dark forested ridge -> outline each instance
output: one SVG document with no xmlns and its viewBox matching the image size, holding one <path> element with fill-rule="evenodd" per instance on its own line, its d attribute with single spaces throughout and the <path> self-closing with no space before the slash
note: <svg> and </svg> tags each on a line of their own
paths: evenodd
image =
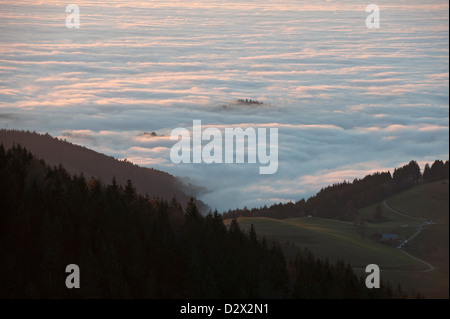
<svg viewBox="0 0 450 319">
<path fill-rule="evenodd" d="M 10 148 L 15 144 L 19 144 L 26 148 L 36 157 L 44 160 L 50 165 L 61 165 L 71 174 L 79 174 L 83 173 L 87 178 L 93 177 L 98 178 L 105 183 L 110 182 L 114 176 L 119 184 L 125 184 L 129 178 L 131 179 L 138 192 L 145 195 L 163 197 L 161 198 L 170 199 L 175 195 L 184 206 L 190 198 L 186 193 L 187 187 L 181 185 L 175 177 L 165 172 L 150 168 L 144 168 L 127 161 L 120 161 L 113 158 L 81 146 L 76 145 L 53 137 L 48 134 L 45 135 L 27 131 L 10 130 L 0 129 L 0 141 L 6 148 Z M 208 208 L 203 202 L 197 200 L 197 205 L 202 212 L 207 212 Z"/>
<path fill-rule="evenodd" d="M 192 198 L 184 210 L 176 199 L 149 198 L 138 194 L 132 182 L 120 186 L 114 178 L 110 184 L 103 184 L 97 179 L 87 179 L 82 175 L 70 175 L 62 166 L 50 167 L 20 146 L 6 149 L 0 144 L 0 288 L 0 298 L 97 298 L 287 298 L 401 298 L 405 296 L 401 289 L 393 289 L 387 284 L 380 289 L 366 289 L 362 278 L 356 276 L 349 265 L 342 262 L 334 264 L 316 259 L 307 251 L 287 262 L 282 251 L 276 243 L 269 244 L 257 238 L 254 227 L 248 234 L 243 232 L 234 218 L 228 230 L 217 212 L 202 216 Z M 81 288 L 68 290 L 65 285 L 65 266 L 76 263 L 81 269 Z"/>
<path fill-rule="evenodd" d="M 302 199 L 294 203 L 276 204 L 269 207 L 230 210 L 222 215 L 225 218 L 230 218 L 243 216 L 248 217 L 268 217 L 281 219 L 299 217 L 310 215 L 319 217 L 352 221 L 358 218 L 358 210 L 365 207 L 378 202 L 388 197 L 408 189 L 421 183 L 425 183 L 432 182 L 449 178 L 449 161 L 444 162 L 440 160 L 436 160 L 432 165 L 426 164 L 423 175 L 416 161 L 412 161 L 406 165 L 395 169 L 392 176 L 390 172 L 378 172 L 367 176 L 362 179 L 356 179 L 352 182 L 344 182 L 335 184 L 322 189 L 314 196 L 310 197 L 308 200 Z"/>
</svg>

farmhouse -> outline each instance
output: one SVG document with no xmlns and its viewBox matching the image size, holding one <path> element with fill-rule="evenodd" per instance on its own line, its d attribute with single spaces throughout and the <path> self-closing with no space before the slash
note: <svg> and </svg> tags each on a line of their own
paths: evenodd
<svg viewBox="0 0 450 319">
<path fill-rule="evenodd" d="M 397 237 L 397 234 L 395 234 L 383 233 L 382 236 L 382 240 L 393 240 L 397 239 L 398 235 Z"/>
</svg>

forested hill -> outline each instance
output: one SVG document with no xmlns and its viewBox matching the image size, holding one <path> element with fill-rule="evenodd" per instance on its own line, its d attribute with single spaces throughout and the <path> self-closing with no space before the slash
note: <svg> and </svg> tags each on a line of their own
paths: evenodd
<svg viewBox="0 0 450 319">
<path fill-rule="evenodd" d="M 358 218 L 358 210 L 362 208 L 380 201 L 390 196 L 401 192 L 421 183 L 427 183 L 449 178 L 449 164 L 448 159 L 445 163 L 440 160 L 436 160 L 432 165 L 426 164 L 423 174 L 417 162 L 413 161 L 406 165 L 395 169 L 392 176 L 390 172 L 379 172 L 374 174 L 368 175 L 362 179 L 356 179 L 352 182 L 344 182 L 335 184 L 322 189 L 318 193 L 307 200 L 303 199 L 294 203 L 291 202 L 275 204 L 269 207 L 265 206 L 261 208 L 230 210 L 223 214 L 224 218 L 231 218 L 243 216 L 248 217 L 267 217 L 283 219 L 285 218 L 302 217 L 308 215 L 327 218 L 353 221 Z"/>
<path fill-rule="evenodd" d="M 340 261 L 334 264 L 314 258 L 309 252 L 301 253 L 288 262 L 277 243 L 269 244 L 257 237 L 255 228 L 248 233 L 242 232 L 235 218 L 227 230 L 218 212 L 203 217 L 199 212 L 194 201 L 190 200 L 184 210 L 174 198 L 169 202 L 163 199 L 147 198 L 137 194 L 131 182 L 123 187 L 115 183 L 104 185 L 95 179 L 86 180 L 83 176 L 70 176 L 63 167 L 50 167 L 18 145 L 6 150 L 0 144 L 0 293 L 0 298 L 231 298 L 401 298 L 406 296 L 400 287 L 395 289 L 382 282 L 380 289 L 368 289 L 365 285 L 365 278 L 356 276 L 350 265 Z M 76 264 L 80 268 L 81 282 L 79 289 L 67 289 L 65 268 L 70 264 Z"/>
<path fill-rule="evenodd" d="M 83 173 L 86 178 L 96 177 L 105 183 L 111 182 L 114 176 L 118 184 L 126 184 L 128 179 L 132 180 L 137 191 L 143 195 L 147 194 L 152 197 L 157 196 L 170 200 L 174 195 L 184 205 L 189 200 L 189 196 L 181 190 L 181 186 L 175 177 L 165 172 L 150 168 L 144 168 L 127 161 L 119 161 L 114 158 L 94 151 L 90 149 L 61 140 L 53 137 L 48 134 L 43 135 L 33 132 L 1 129 L 0 132 L 0 144 L 3 144 L 5 148 L 9 148 L 16 144 L 20 144 L 38 158 L 45 160 L 48 165 L 55 166 L 61 165 L 71 174 L 78 174 Z M 207 213 L 208 207 L 203 203 L 197 200 L 197 205 L 201 211 Z"/>
</svg>

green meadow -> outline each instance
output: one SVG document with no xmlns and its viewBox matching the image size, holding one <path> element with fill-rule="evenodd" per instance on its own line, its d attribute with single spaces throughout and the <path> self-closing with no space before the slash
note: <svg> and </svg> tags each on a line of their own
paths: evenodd
<svg viewBox="0 0 450 319">
<path fill-rule="evenodd" d="M 332 262 L 339 260 L 350 263 L 358 274 L 363 274 L 366 266 L 370 264 L 376 264 L 380 267 L 382 279 L 390 282 L 394 287 L 399 284 L 412 295 L 419 292 L 427 298 L 448 298 L 448 265 L 449 233 L 448 217 L 449 211 L 448 190 L 448 180 L 418 186 L 387 199 L 387 203 L 391 208 L 409 216 L 431 220 L 436 223 L 423 226 L 424 222 L 396 214 L 384 206 L 383 202 L 359 210 L 359 217 L 368 217 L 373 216 L 378 205 L 382 208 L 383 216 L 387 221 L 376 223 L 366 223 L 363 236 L 355 223 L 314 217 L 295 218 L 282 220 L 262 217 L 241 217 L 237 219 L 242 230 L 249 230 L 252 223 L 260 240 L 265 237 L 268 243 L 273 240 L 278 241 L 283 247 L 288 258 L 300 250 L 306 248 L 313 252 L 316 257 L 328 259 Z M 402 249 L 417 258 L 412 258 L 397 248 L 382 244 L 372 238 L 372 235 L 380 231 L 384 233 L 398 233 L 399 238 L 406 239 L 416 233 L 420 225 L 423 225 L 421 232 Z M 434 266 L 433 270 L 419 260 L 423 260 Z M 225 224 L 229 224 L 230 220 L 225 220 Z"/>
</svg>

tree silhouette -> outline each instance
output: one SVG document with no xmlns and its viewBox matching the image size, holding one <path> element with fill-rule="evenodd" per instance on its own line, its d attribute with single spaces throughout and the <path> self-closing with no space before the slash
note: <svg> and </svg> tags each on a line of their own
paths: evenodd
<svg viewBox="0 0 450 319">
<path fill-rule="evenodd" d="M 259 243 L 253 226 L 248 233 L 242 232 L 235 217 L 231 223 L 228 232 L 217 210 L 203 218 L 193 197 L 187 204 L 184 213 L 180 203 L 174 198 L 169 202 L 162 198 L 144 197 L 135 192 L 131 180 L 123 187 L 113 179 L 111 185 L 104 185 L 97 177 L 86 181 L 83 175 L 70 176 L 63 167 L 52 167 L 37 159 L 19 145 L 7 150 L 0 146 L 0 206 L 0 268 L 2 272 L 0 279 L 0 298 L 249 298 L 328 297 L 371 298 L 376 295 L 367 292 L 348 265 L 331 265 L 316 259 L 310 254 L 288 261 L 278 243 L 274 242 L 269 246 L 264 238 Z M 66 266 L 74 262 L 81 268 L 82 277 L 80 290 L 64 288 Z M 379 289 L 376 296 L 397 298 L 403 295 L 400 287 L 395 290 Z M 176 218 L 184 219 L 181 223 Z"/>
</svg>

